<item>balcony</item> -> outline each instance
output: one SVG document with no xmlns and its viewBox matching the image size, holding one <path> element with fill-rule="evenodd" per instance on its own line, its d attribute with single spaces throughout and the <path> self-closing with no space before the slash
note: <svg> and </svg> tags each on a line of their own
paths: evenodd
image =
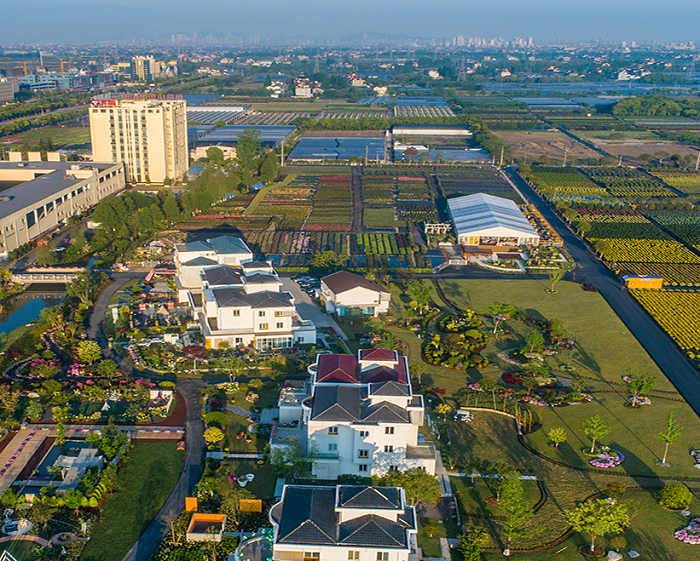
<svg viewBox="0 0 700 561">
<path fill-rule="evenodd" d="M 428 460 L 432 460 L 436 458 L 436 451 L 435 446 L 431 443 L 426 443 L 425 445 L 411 446 L 407 446 L 406 453 L 406 459 L 414 459 L 418 460 L 423 459 Z"/>
</svg>

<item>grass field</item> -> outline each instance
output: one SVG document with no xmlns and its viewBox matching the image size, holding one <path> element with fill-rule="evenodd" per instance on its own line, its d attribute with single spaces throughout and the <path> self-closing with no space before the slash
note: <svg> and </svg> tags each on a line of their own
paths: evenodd
<svg viewBox="0 0 700 561">
<path fill-rule="evenodd" d="M 6 551 L 14 557 L 18 561 L 33 561 L 39 557 L 34 552 L 35 548 L 38 547 L 36 543 L 28 540 L 18 540 L 16 541 L 8 542 L 0 544 L 0 555 Z"/>
<path fill-rule="evenodd" d="M 49 126 L 23 132 L 19 134 L 3 138 L 0 142 L 4 144 L 21 144 L 26 142 L 31 145 L 38 143 L 41 139 L 52 140 L 55 150 L 73 148 L 90 142 L 90 129 L 86 127 L 71 127 Z"/>
<path fill-rule="evenodd" d="M 127 462 L 119 472 L 116 485 L 117 493 L 107 498 L 102 510 L 101 520 L 81 556 L 82 561 L 120 561 L 147 526 L 161 507 L 177 482 L 184 464 L 185 451 L 178 452 L 174 443 L 146 442 L 137 443 L 129 455 Z"/>
</svg>

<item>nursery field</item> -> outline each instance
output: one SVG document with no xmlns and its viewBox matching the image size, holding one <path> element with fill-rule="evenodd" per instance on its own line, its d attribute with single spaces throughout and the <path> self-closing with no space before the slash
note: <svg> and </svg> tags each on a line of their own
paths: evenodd
<svg viewBox="0 0 700 561">
<path fill-rule="evenodd" d="M 696 352 L 700 353 L 700 292 L 677 290 L 650 291 L 644 290 L 632 290 L 631 292 L 634 296 L 683 350 Z"/>
<path fill-rule="evenodd" d="M 350 176 L 323 176 L 319 179 L 313 199 L 313 208 L 306 222 L 304 230 L 337 231 L 345 231 L 350 230 L 353 220 L 353 208 Z"/>
<path fill-rule="evenodd" d="M 667 184 L 688 195 L 700 195 L 700 173 L 682 172 L 662 172 L 652 171 L 651 174 L 665 182 Z"/>
<path fill-rule="evenodd" d="M 520 205 L 523 201 L 518 194 L 496 169 L 489 166 L 487 167 L 477 167 L 461 169 L 458 173 L 441 173 L 437 176 L 438 184 L 445 198 L 467 195 L 478 193 L 484 193 L 513 200 Z"/>
</svg>

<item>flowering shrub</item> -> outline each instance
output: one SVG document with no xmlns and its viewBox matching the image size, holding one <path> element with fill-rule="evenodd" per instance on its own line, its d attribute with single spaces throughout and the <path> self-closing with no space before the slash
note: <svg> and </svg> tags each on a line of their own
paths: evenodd
<svg viewBox="0 0 700 561">
<path fill-rule="evenodd" d="M 605 447 L 604 446 L 602 454 L 588 462 L 595 467 L 606 469 L 616 467 L 624 461 L 624 456 L 618 451 Z"/>
<path fill-rule="evenodd" d="M 684 543 L 696 545 L 700 544 L 700 518 L 695 518 L 690 520 L 690 521 L 686 527 L 673 533 L 674 537 Z"/>
</svg>

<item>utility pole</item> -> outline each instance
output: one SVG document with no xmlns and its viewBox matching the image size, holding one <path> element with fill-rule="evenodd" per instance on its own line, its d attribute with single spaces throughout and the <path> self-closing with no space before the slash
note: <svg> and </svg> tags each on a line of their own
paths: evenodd
<svg viewBox="0 0 700 561">
<path fill-rule="evenodd" d="M 568 148 L 565 148 L 565 152 L 564 156 L 563 165 L 562 167 L 564 168 L 566 167 L 566 163 L 568 152 Z"/>
<path fill-rule="evenodd" d="M 620 155 L 618 163 L 618 167 L 621 167 L 622 163 L 622 155 Z"/>
<path fill-rule="evenodd" d="M 697 160 L 696 161 L 695 170 L 697 171 L 700 164 L 700 150 L 699 148 Z"/>
<path fill-rule="evenodd" d="M 281 151 L 280 162 L 280 166 L 281 168 L 284 164 L 284 140 L 282 140 L 281 143 Z"/>
<path fill-rule="evenodd" d="M 503 165 L 504 151 L 504 146 L 502 145 L 501 153 L 500 158 L 500 167 L 504 166 Z"/>
</svg>

